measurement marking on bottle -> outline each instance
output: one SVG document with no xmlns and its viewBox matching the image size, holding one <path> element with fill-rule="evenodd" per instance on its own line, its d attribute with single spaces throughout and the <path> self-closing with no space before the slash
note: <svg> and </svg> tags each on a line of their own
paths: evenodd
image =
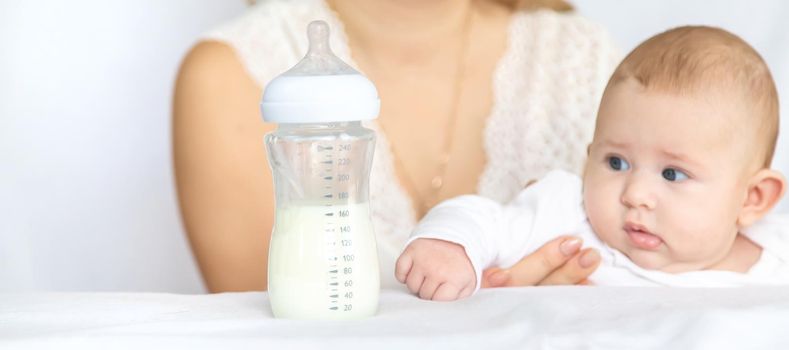
<svg viewBox="0 0 789 350">
<path fill-rule="evenodd" d="M 323 161 L 320 163 L 325 164 L 333 164 L 333 161 L 331 160 L 326 160 L 328 161 Z"/>
<path fill-rule="evenodd" d="M 326 198 L 333 198 L 333 194 L 327 194 L 322 197 Z"/>
<path fill-rule="evenodd" d="M 333 147 L 331 146 L 324 146 L 318 145 L 317 148 L 319 152 L 326 150 L 333 150 Z"/>
<path fill-rule="evenodd" d="M 327 176 L 323 178 L 326 180 L 331 180 L 334 178 L 331 176 Z"/>
</svg>

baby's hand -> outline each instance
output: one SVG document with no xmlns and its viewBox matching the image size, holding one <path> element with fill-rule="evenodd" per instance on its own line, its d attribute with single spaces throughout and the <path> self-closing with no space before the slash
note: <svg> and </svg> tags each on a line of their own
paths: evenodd
<svg viewBox="0 0 789 350">
<path fill-rule="evenodd" d="M 397 261 L 395 274 L 399 281 L 406 284 L 411 292 L 418 294 L 420 298 L 437 301 L 452 301 L 469 296 L 476 288 L 476 276 L 472 265 L 462 246 L 447 241 L 435 239 L 418 239 L 409 244 Z"/>
</svg>

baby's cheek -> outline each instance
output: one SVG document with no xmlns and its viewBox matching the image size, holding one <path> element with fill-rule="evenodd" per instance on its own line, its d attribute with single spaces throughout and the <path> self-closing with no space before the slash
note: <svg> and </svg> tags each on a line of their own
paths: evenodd
<svg viewBox="0 0 789 350">
<path fill-rule="evenodd" d="M 723 222 L 723 217 L 703 208 L 694 209 L 689 208 L 676 214 L 672 221 L 673 228 L 669 231 L 674 244 L 672 246 L 673 250 L 684 256 L 684 260 L 704 260 L 709 256 L 713 255 L 724 246 L 721 235 Z"/>
<path fill-rule="evenodd" d="M 615 232 L 618 227 L 621 227 L 618 217 L 622 215 L 617 215 L 616 207 L 609 205 L 597 205 L 591 207 L 587 206 L 587 213 L 590 224 L 593 230 L 599 238 L 609 244 L 613 243 L 612 241 L 615 237 Z"/>
<path fill-rule="evenodd" d="M 621 191 L 617 184 L 610 181 L 600 181 L 595 177 L 589 177 L 584 184 L 584 202 L 588 219 L 595 234 L 602 240 L 608 244 L 616 247 L 617 232 L 621 230 L 623 224 L 622 220 L 623 216 L 624 208 L 621 203 L 619 195 Z"/>
</svg>

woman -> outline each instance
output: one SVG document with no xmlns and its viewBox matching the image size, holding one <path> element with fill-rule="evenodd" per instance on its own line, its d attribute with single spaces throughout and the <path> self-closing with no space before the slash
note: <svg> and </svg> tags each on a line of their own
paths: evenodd
<svg viewBox="0 0 789 350">
<path fill-rule="evenodd" d="M 508 200 L 527 183 L 556 167 L 579 172 L 591 134 L 600 93 L 618 58 L 603 30 L 566 11 L 570 6 L 558 1 L 433 0 L 314 0 L 300 1 L 272 0 L 258 2 L 247 14 L 211 33 L 188 54 L 179 72 L 174 101 L 174 152 L 177 184 L 182 214 L 189 238 L 209 291 L 266 290 L 268 245 L 274 216 L 273 187 L 261 137 L 276 126 L 262 123 L 257 106 L 265 83 L 297 62 L 306 50 L 305 26 L 314 19 L 324 19 L 333 30 L 332 47 L 339 57 L 357 67 L 377 85 L 382 103 L 379 119 L 366 125 L 379 133 L 372 173 L 370 193 L 384 287 L 396 285 L 393 264 L 413 226 L 437 201 L 474 192 L 502 201 Z M 600 259 L 596 252 L 581 248 L 578 239 L 565 238 L 552 242 L 511 269 L 486 273 L 486 285 L 525 285 L 581 282 L 593 271 Z"/>
</svg>

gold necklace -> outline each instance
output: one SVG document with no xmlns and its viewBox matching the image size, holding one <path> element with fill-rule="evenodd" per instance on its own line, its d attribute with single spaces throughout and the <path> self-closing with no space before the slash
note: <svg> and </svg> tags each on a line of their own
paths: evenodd
<svg viewBox="0 0 789 350">
<path fill-rule="evenodd" d="M 473 1 L 469 4 L 469 8 L 464 21 L 464 27 L 458 57 L 458 61 L 450 104 L 450 110 L 447 119 L 446 134 L 442 147 L 442 152 L 438 164 L 438 168 L 435 174 L 431 179 L 430 188 L 430 192 L 426 194 L 420 193 L 419 188 L 414 180 L 407 171 L 401 158 L 396 150 L 395 145 L 390 141 L 390 148 L 396 167 L 400 169 L 404 179 L 416 197 L 417 206 L 417 215 L 420 217 L 435 205 L 436 205 L 445 181 L 446 171 L 451 158 L 451 152 L 454 141 L 455 127 L 458 115 L 458 107 L 464 80 L 469 41 L 470 41 L 473 12 Z M 385 134 L 388 134 L 383 124 L 379 120 L 377 124 Z"/>
</svg>

